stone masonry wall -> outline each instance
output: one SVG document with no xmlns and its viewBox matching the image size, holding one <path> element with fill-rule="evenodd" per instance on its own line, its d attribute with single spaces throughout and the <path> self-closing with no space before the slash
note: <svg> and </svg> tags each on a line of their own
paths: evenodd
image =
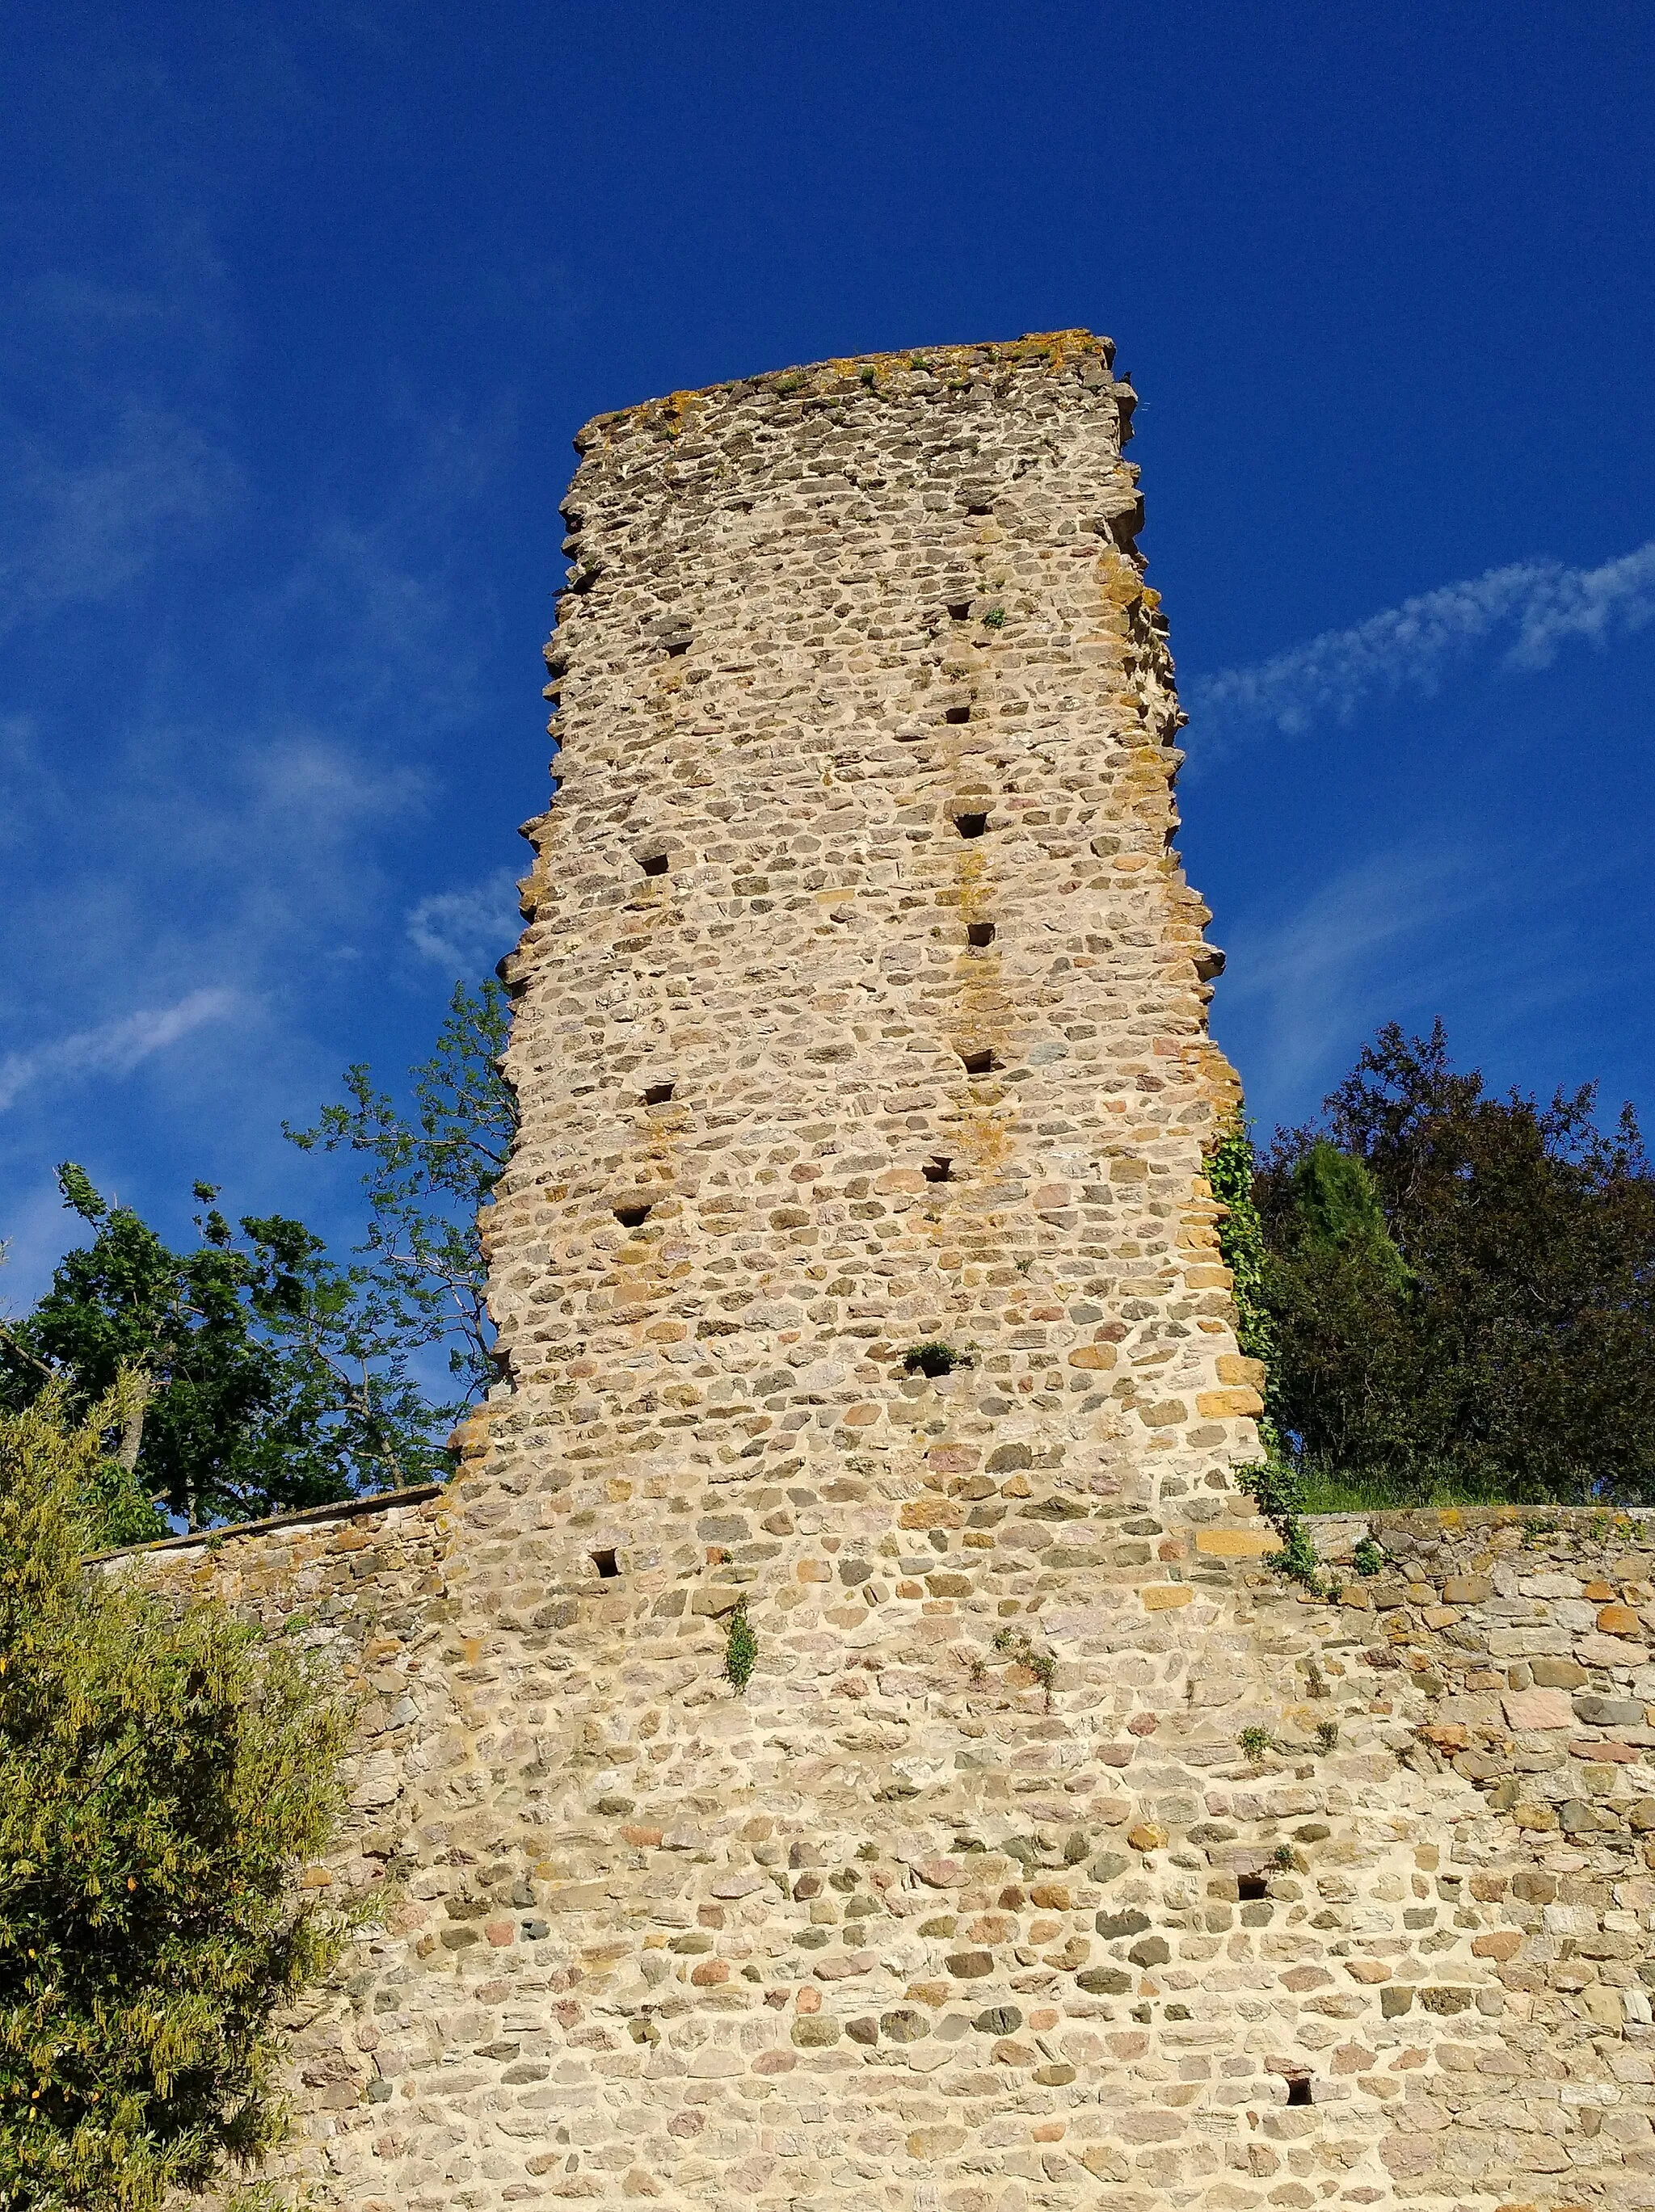
<svg viewBox="0 0 1655 2212">
<path fill-rule="evenodd" d="M 327 2202 L 370 2207 L 605 2201 L 937 2203 L 957 2207 L 1366 2204 L 1634 2208 L 1655 2203 L 1655 1942 L 1654 1516 L 1524 1513 L 1378 1517 L 1388 1566 L 1365 1578 L 1348 1564 L 1366 1521 L 1318 1523 L 1334 1601 L 1315 1601 L 1246 1557 L 1269 1541 L 1240 1519 L 1203 1530 L 1183 1560 L 1114 1563 L 1093 1576 L 1084 1613 L 1041 1607 L 1041 1641 L 1062 1656 L 1050 1695 L 1017 1660 L 957 1664 L 941 1635 L 882 1666 L 868 1637 L 847 1638 L 824 1692 L 842 1711 L 801 1771 L 773 1753 L 733 1790 L 763 1676 L 739 1704 L 718 1682 L 712 1625 L 682 1703 L 696 1729 L 663 1761 L 660 1708 L 616 1715 L 572 1761 L 588 1808 L 579 1828 L 491 1866 L 491 1821 L 410 1817 L 429 1796 L 444 1699 L 444 1589 L 429 1541 L 441 1518 L 428 1503 L 132 1556 L 144 1568 L 396 1669 L 366 1716 L 351 1832 L 327 1875 L 350 1883 L 423 1861 L 393 1930 L 369 1935 L 335 2002 L 295 2038 L 302 2139 L 292 2166 Z M 939 1848 L 924 1778 L 895 1754 L 920 1731 L 946 1771 L 944 1715 L 979 1811 Z"/>
<path fill-rule="evenodd" d="M 429 1510 L 441 1555 L 385 1655 L 384 1723 L 333 1879 L 394 1871 L 400 1901 L 294 2047 L 302 2130 L 294 2167 L 322 2203 L 385 2212 L 574 2203 L 990 2212 L 1177 2207 L 1653 2204 L 1639 1729 L 1648 1573 L 1640 1531 L 1586 1533 L 1531 1593 L 1520 1530 L 1396 1535 L 1408 1570 L 1315 1602 L 1269 1569 L 1274 1543 L 1232 1472 L 1256 1454 L 1256 1370 L 1239 1356 L 1202 1157 L 1237 1102 L 1203 1018 L 1219 958 L 1171 848 L 1177 713 L 1162 618 L 1133 546 L 1141 509 L 1122 449 L 1134 400 L 1102 339 L 1072 334 L 824 366 L 657 403 L 588 426 L 568 506 L 574 566 L 548 655 L 563 787 L 536 824 L 508 1065 L 524 1126 L 487 1227 L 506 1380 L 469 1432 L 465 1468 L 435 1507 L 386 1508 L 382 1557 Z M 745 1696 L 721 1671 L 739 1608 L 759 1646 Z M 963 1357 L 950 1374 L 909 1373 L 904 1352 L 938 1340 Z"/>
<path fill-rule="evenodd" d="M 170 1540 L 108 1555 L 97 1563 L 102 1572 L 132 1576 L 184 1602 L 210 1597 L 303 1649 L 324 1656 L 356 1708 L 357 1742 L 350 1769 L 351 1846 L 341 1878 L 356 1883 L 380 1878 L 398 1847 L 376 1825 L 377 1810 L 397 1801 L 420 1763 L 422 1741 L 430 1734 L 432 1698 L 446 1698 L 446 1673 L 440 1658 L 448 1525 L 443 1491 L 429 1487 Z M 326 1870 L 313 1869 L 307 1879 L 319 1886 Z"/>
</svg>

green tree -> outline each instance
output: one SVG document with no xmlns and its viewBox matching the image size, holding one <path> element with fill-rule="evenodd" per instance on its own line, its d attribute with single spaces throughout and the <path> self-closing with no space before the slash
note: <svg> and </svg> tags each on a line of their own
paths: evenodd
<svg viewBox="0 0 1655 2212">
<path fill-rule="evenodd" d="M 130 1207 L 109 1205 L 73 1162 L 58 1170 L 65 1204 L 94 1230 L 91 1243 L 67 1253 L 37 1307 L 0 1334 L 0 1401 L 24 1405 L 53 1376 L 62 1376 L 79 1412 L 101 1398 L 123 1369 L 142 1370 L 153 1386 L 147 1403 L 129 1408 L 116 1460 L 188 1528 L 342 1500 L 356 1493 L 429 1479 L 447 1465 L 434 1414 L 411 1374 L 407 1348 L 367 1270 L 341 1270 L 326 1259 L 322 1240 L 294 1219 L 243 1216 L 237 1233 L 215 1204 L 214 1187 L 197 1184 L 198 1245 L 176 1252 Z"/>
<path fill-rule="evenodd" d="M 1646 1383 L 1655 1357 L 1655 1182 L 1629 1106 L 1611 1130 L 1597 1126 L 1594 1088 L 1558 1093 L 1548 1106 L 1518 1091 L 1490 1096 L 1479 1073 L 1454 1069 L 1441 1023 L 1424 1039 L 1387 1025 L 1326 1102 L 1318 1124 L 1279 1133 L 1256 1186 L 1269 1249 L 1265 1295 L 1278 1340 L 1270 1390 L 1278 1423 L 1300 1463 L 1396 1496 L 1655 1503 L 1655 1409 Z"/>
<path fill-rule="evenodd" d="M 340 1766 L 350 1716 L 311 1667 L 210 1605 L 168 1608 L 118 1576 L 82 1567 L 107 1438 L 126 1426 L 142 1386 L 128 1376 L 79 1422 L 67 1413 L 68 1383 L 55 1378 L 21 1410 L 0 1413 L 0 2203 L 50 2212 L 160 2212 L 174 2193 L 233 2183 L 281 2138 L 283 2116 L 273 2084 L 276 2020 L 283 2007 L 331 1970 L 349 1930 L 341 1917 L 293 1889 L 298 1867 L 326 1849 L 342 1802 Z"/>
<path fill-rule="evenodd" d="M 441 1478 L 451 1464 L 446 1441 L 454 1419 L 486 1389 L 495 1373 L 480 1223 L 516 1132 L 515 1100 L 497 1067 L 508 1033 L 508 1008 L 498 984 L 456 988 L 432 1057 L 411 1071 L 415 1111 L 405 1116 L 361 1065 L 346 1071 L 347 1103 L 326 1106 L 315 1128 L 286 1133 L 302 1150 L 348 1148 L 364 1157 L 369 1226 L 350 1266 L 338 1267 L 301 1221 L 245 1215 L 233 1230 L 211 1185 L 196 1184 L 198 1246 L 177 1252 L 131 1208 L 107 1203 L 75 1163 L 58 1169 L 65 1203 L 94 1231 L 90 1244 L 67 1253 L 35 1310 L 0 1328 L 0 1406 L 21 1407 L 58 1376 L 81 1412 L 98 1400 L 124 1368 L 144 1371 L 153 1385 L 147 1401 L 132 1401 L 102 1480 L 129 1479 L 110 1499 L 107 1541 L 131 1541 L 157 1529 L 125 1493 L 141 1490 L 190 1527 L 332 1503 L 366 1492 Z M 451 1389 L 434 1403 L 424 1378 L 445 1350 Z"/>
<path fill-rule="evenodd" d="M 506 1165 L 519 1123 L 515 1097 L 498 1066 L 509 1036 L 509 1009 L 502 988 L 490 979 L 474 990 L 457 984 L 432 1057 L 409 1071 L 416 1109 L 411 1118 L 375 1086 L 367 1064 L 352 1065 L 344 1077 L 349 1101 L 326 1105 L 314 1128 L 284 1132 L 301 1149 L 352 1150 L 363 1158 L 370 1225 L 358 1252 L 381 1325 L 410 1352 L 445 1347 L 458 1395 L 441 1412 L 451 1419 L 484 1394 L 496 1375 L 480 1218 Z"/>
</svg>

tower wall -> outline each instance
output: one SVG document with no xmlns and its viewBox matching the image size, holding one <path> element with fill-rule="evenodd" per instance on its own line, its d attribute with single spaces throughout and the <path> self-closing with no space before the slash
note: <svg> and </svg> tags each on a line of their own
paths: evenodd
<svg viewBox="0 0 1655 2212">
<path fill-rule="evenodd" d="M 1134 553 L 1137 472 L 1120 458 L 1134 395 L 1110 375 L 1108 343 L 1074 332 L 1011 346 L 883 359 L 695 394 L 593 424 L 567 504 L 573 577 L 549 651 L 563 786 L 536 837 L 511 1060 L 525 1124 L 494 1227 L 496 1299 L 514 1392 L 502 1449 L 552 1456 L 533 1478 L 539 1499 L 614 1479 L 631 1492 L 535 1539 L 540 1565 L 567 1575 L 605 1546 L 638 1572 L 685 1565 L 649 1485 L 694 1476 L 745 1505 L 758 1485 L 897 1479 L 1037 1462 L 1078 1494 L 1128 1513 L 1164 1502 L 1199 1518 L 1220 1513 L 1229 1465 L 1254 1454 L 1252 1377 L 1238 1360 L 1201 1152 L 1234 1086 L 1205 1034 L 1206 914 L 1171 851 L 1178 714 L 1159 604 Z M 904 1350 L 937 1339 L 971 1360 L 942 1391 L 904 1375 Z"/>
</svg>

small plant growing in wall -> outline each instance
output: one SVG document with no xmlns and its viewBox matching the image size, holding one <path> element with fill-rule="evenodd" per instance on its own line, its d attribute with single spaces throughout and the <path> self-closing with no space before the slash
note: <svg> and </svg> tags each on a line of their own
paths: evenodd
<svg viewBox="0 0 1655 2212">
<path fill-rule="evenodd" d="M 1317 1724 L 1315 1733 L 1319 1750 L 1324 1754 L 1329 1753 L 1337 1747 L 1340 1737 L 1339 1723 L 1328 1719 Z"/>
<path fill-rule="evenodd" d="M 758 1639 L 748 1618 L 745 1595 L 738 1599 L 727 1626 L 724 1675 L 738 1695 L 744 1694 L 754 1671 L 758 1650 Z"/>
<path fill-rule="evenodd" d="M 995 605 L 985 612 L 982 618 L 983 626 L 994 630 L 1004 629 L 1007 620 L 1007 614 L 1003 606 Z"/>
<path fill-rule="evenodd" d="M 1007 1626 L 995 1632 L 994 1649 L 1010 1663 L 1028 1668 L 1043 1690 L 1046 1708 L 1050 1710 L 1057 1664 L 1055 1654 L 1035 1647 L 1026 1632 Z"/>
<path fill-rule="evenodd" d="M 906 1371 L 934 1377 L 950 1374 L 956 1367 L 970 1364 L 968 1356 L 943 1342 L 933 1340 L 915 1345 L 904 1352 L 902 1364 Z"/>
<path fill-rule="evenodd" d="M 1292 1872 L 1299 1870 L 1300 1863 L 1298 1855 L 1290 1844 L 1285 1843 L 1276 1846 L 1271 1854 L 1269 1862 L 1272 1869 L 1280 1872 Z"/>
<path fill-rule="evenodd" d="M 1353 1564 L 1358 1574 L 1365 1577 L 1371 1577 L 1378 1574 L 1386 1565 L 1386 1553 L 1370 1532 L 1365 1534 L 1356 1547 L 1353 1554 Z"/>
<path fill-rule="evenodd" d="M 1244 1755 L 1252 1763 L 1258 1764 L 1276 1747 L 1275 1738 L 1270 1730 L 1261 1726 L 1250 1726 L 1240 1730 L 1238 1741 Z"/>
</svg>

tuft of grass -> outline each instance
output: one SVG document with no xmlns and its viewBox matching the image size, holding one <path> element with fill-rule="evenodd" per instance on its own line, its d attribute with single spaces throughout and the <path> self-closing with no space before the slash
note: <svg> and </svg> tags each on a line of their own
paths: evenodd
<svg viewBox="0 0 1655 2212">
<path fill-rule="evenodd" d="M 950 1374 L 956 1367 L 969 1364 L 968 1357 L 945 1343 L 936 1340 L 929 1340 L 911 1346 L 904 1352 L 902 1364 L 908 1372 L 935 1376 Z"/>
<path fill-rule="evenodd" d="M 1479 1480 L 1449 1465 L 1416 1466 L 1405 1471 L 1337 1468 L 1306 1460 L 1296 1468 L 1299 1511 L 1306 1514 L 1352 1513 L 1522 1503 L 1507 1493 L 1510 1487 L 1493 1480 Z"/>
<path fill-rule="evenodd" d="M 1276 1747 L 1275 1736 L 1270 1730 L 1261 1726 L 1250 1726 L 1241 1730 L 1238 1739 L 1238 1745 L 1245 1757 L 1251 1762 L 1257 1763 Z"/>
</svg>

